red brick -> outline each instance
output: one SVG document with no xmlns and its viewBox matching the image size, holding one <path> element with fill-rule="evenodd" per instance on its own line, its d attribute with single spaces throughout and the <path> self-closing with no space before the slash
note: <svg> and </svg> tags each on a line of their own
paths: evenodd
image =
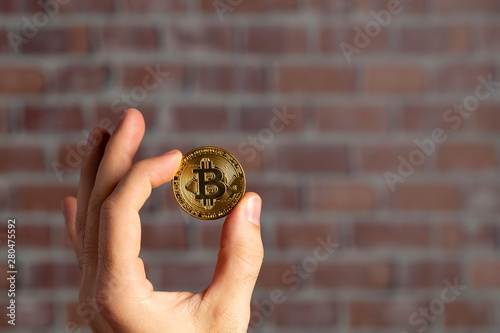
<svg viewBox="0 0 500 333">
<path fill-rule="evenodd" d="M 460 144 L 447 144 L 442 146 L 438 149 L 437 162 L 440 170 L 459 170 L 478 171 L 495 169 L 498 165 L 498 160 L 495 148 L 489 144 L 476 144 L 466 143 Z"/>
<path fill-rule="evenodd" d="M 296 286 L 295 280 L 289 282 L 290 276 L 295 276 L 292 270 L 295 264 L 292 262 L 264 262 L 261 268 L 256 284 L 257 288 L 270 288 L 289 289 Z"/>
<path fill-rule="evenodd" d="M 333 224 L 302 222 L 298 224 L 281 223 L 276 226 L 276 232 L 275 230 L 277 246 L 282 249 L 315 249 L 319 244 L 317 239 L 326 235 L 332 236 L 331 237 L 332 242 L 338 242 L 339 235 L 337 226 Z"/>
<path fill-rule="evenodd" d="M 172 109 L 172 114 L 175 120 L 173 128 L 178 131 L 213 131 L 226 130 L 228 126 L 227 113 L 223 107 L 219 106 L 174 106 Z"/>
<path fill-rule="evenodd" d="M 479 35 L 479 39 L 481 43 L 481 48 L 488 50 L 500 50 L 500 40 L 498 37 L 500 34 L 500 25 L 487 25 L 480 28 Z"/>
<path fill-rule="evenodd" d="M 441 228 L 441 237 L 440 241 L 443 247 L 447 249 L 459 249 L 463 247 L 467 244 L 467 233 L 465 227 L 459 224 L 455 223 L 445 223 Z"/>
<path fill-rule="evenodd" d="M 293 211 L 299 209 L 300 201 L 300 194 L 298 186 L 291 184 L 284 185 L 271 182 L 259 183 L 253 183 L 249 182 L 247 185 L 247 192 L 257 192 L 261 197 L 263 202 L 262 209 L 266 211 L 271 210 L 280 210 Z"/>
<path fill-rule="evenodd" d="M 316 125 L 319 130 L 324 131 L 351 131 L 374 132 L 379 132 L 387 130 L 387 108 L 380 106 L 358 105 L 328 105 L 318 107 L 316 119 Z"/>
<path fill-rule="evenodd" d="M 375 200 L 374 194 L 371 187 L 360 183 L 339 183 L 335 184 L 315 183 L 311 189 L 311 200 L 313 208 L 319 210 L 350 211 L 369 211 L 374 208 Z"/>
<path fill-rule="evenodd" d="M 230 52 L 233 48 L 233 32 L 231 28 L 227 26 L 213 25 L 189 24 L 190 25 L 180 24 L 168 26 L 167 37 L 167 44 L 169 48 L 180 51 L 201 52 Z"/>
<path fill-rule="evenodd" d="M 348 93 L 354 91 L 354 69 L 347 67 L 337 67 L 313 65 L 280 65 L 275 70 L 276 79 L 275 87 L 279 92 L 288 93 Z"/>
<path fill-rule="evenodd" d="M 482 260 L 484 261 L 479 261 L 474 264 L 472 269 L 473 283 L 475 287 L 480 288 L 492 288 L 497 289 L 500 285 L 500 261 L 490 261 Z"/>
<path fill-rule="evenodd" d="M 394 199 L 396 208 L 406 210 L 422 210 L 426 211 L 449 210 L 459 209 L 462 199 L 459 191 L 456 186 L 449 184 L 443 184 L 436 183 L 432 184 L 400 184 L 397 191 L 394 194 Z"/>
<path fill-rule="evenodd" d="M 8 329 L 12 327 L 7 321 L 8 320 L 3 320 L 5 321 L 0 321 L 0 329 Z M 2 302 L 0 305 L 3 308 L 5 308 L 10 305 L 6 302 Z M 1 275 L 0 278 L 4 279 L 3 278 Z"/>
<path fill-rule="evenodd" d="M 421 13 L 425 12 L 427 6 L 426 2 L 421 1 L 413 2 L 415 1 L 408 2 L 404 2 L 403 1 L 399 2 L 403 5 L 403 10 L 402 14 L 407 13 Z M 371 1 L 374 10 L 386 10 L 390 8 L 395 5 L 393 4 L 396 3 L 392 0 L 383 0 L 379 1 Z M 394 15 L 398 15 L 400 14 L 396 14 Z"/>
<path fill-rule="evenodd" d="M 110 76 L 111 75 L 109 67 L 105 65 L 71 65 L 71 66 L 60 68 L 57 72 L 56 90 L 60 92 L 100 92 L 108 85 Z"/>
<path fill-rule="evenodd" d="M 292 146 L 288 146 L 278 147 L 276 154 L 277 166 L 278 169 L 283 172 L 289 171 L 302 172 L 346 172 L 347 168 L 347 153 L 345 147 L 336 145 L 304 144 L 295 144 Z"/>
<path fill-rule="evenodd" d="M 110 13 L 114 10 L 113 0 L 89 0 L 85 1 L 64 1 L 67 3 L 60 7 L 62 13 L 86 12 L 105 13 Z"/>
<path fill-rule="evenodd" d="M 250 53 L 285 53 L 289 54 L 298 53 L 303 53 L 307 50 L 306 41 L 305 28 L 293 26 L 288 27 L 284 26 L 253 26 L 248 28 L 246 50 Z"/>
<path fill-rule="evenodd" d="M 490 13 L 498 11 L 499 5 L 496 0 L 478 0 L 474 1 L 462 0 L 436 0 L 434 3 L 434 7 L 435 11 L 442 13 L 452 13 L 461 12 L 466 13 L 470 15 L 475 12 Z"/>
<path fill-rule="evenodd" d="M 126 0 L 127 10 L 133 13 L 142 12 L 150 12 L 154 13 L 161 12 L 177 12 L 184 11 L 186 6 L 184 0 Z"/>
<path fill-rule="evenodd" d="M 476 126 L 479 130 L 487 132 L 496 132 L 500 131 L 500 104 L 498 105 L 480 105 L 478 109 L 475 111 L 476 121 Z"/>
<path fill-rule="evenodd" d="M 0 209 L 2 209 L 5 211 L 11 208 L 11 203 L 9 199 L 9 192 L 7 187 L 5 186 L 0 186 Z M 2 239 L 2 235 L 0 232 L 0 240 Z"/>
<path fill-rule="evenodd" d="M 9 114 L 8 110 L 0 105 L 0 133 L 3 133 L 8 131 L 9 127 Z"/>
<path fill-rule="evenodd" d="M 390 171 L 397 171 L 401 162 L 399 158 L 401 156 L 406 159 L 415 148 L 410 146 L 364 146 L 360 148 L 361 160 L 361 168 L 365 171 L 377 171 L 381 172 Z M 422 167 L 416 166 L 416 169 L 422 169 Z"/>
<path fill-rule="evenodd" d="M 195 263 L 168 263 L 161 267 L 161 288 L 170 291 L 174 291 L 182 290 L 185 288 L 199 288 L 201 290 L 205 288 L 210 284 L 213 274 L 215 268 L 215 264 Z"/>
<path fill-rule="evenodd" d="M 40 11 L 41 8 L 39 4 L 39 1 L 35 0 L 4 0 L 0 2 L 0 11 L 7 13 L 31 13 Z"/>
<path fill-rule="evenodd" d="M 461 64 L 459 65 L 442 66 L 437 72 L 436 79 L 437 89 L 440 91 L 453 91 L 466 92 L 470 94 L 474 94 L 477 86 L 481 83 L 477 78 L 481 76 L 486 79 L 493 71 L 493 67 L 489 65 L 469 65 Z"/>
<path fill-rule="evenodd" d="M 442 288 L 446 280 L 452 283 L 457 279 L 461 282 L 460 265 L 454 262 L 421 261 L 423 262 L 411 263 L 409 266 L 406 276 L 405 285 L 411 288 Z"/>
<path fill-rule="evenodd" d="M 19 67 L 12 66 L 8 67 L 0 67 L 0 94 L 40 94 L 44 88 L 44 80 L 42 72 L 38 69 L 30 67 Z"/>
<path fill-rule="evenodd" d="M 9 277 L 8 271 L 10 271 L 6 259 L 5 263 L 0 264 L 1 273 L 0 274 L 0 288 L 6 292 L 10 289 L 10 281 L 6 279 Z M 6 239 L 2 239 L 2 237 L 0 237 L 0 241 L 2 245 L 2 249 L 6 249 L 8 248 L 4 245 L 6 241 Z M 0 328 L 3 327 L 1 323 L 0 324 Z"/>
<path fill-rule="evenodd" d="M 101 29 L 102 43 L 101 47 L 106 51 L 128 51 L 141 50 L 142 53 L 155 50 L 158 48 L 159 44 L 158 37 L 158 33 L 154 27 L 122 25 L 120 26 L 105 26 Z"/>
<path fill-rule="evenodd" d="M 277 13 L 293 11 L 298 8 L 294 0 L 276 0 L 272 1 L 264 0 L 256 0 L 252 1 L 248 1 L 232 2 L 238 4 L 232 6 L 230 1 L 224 1 L 221 3 L 229 5 L 233 9 L 225 13 L 221 18 L 226 18 L 226 16 L 233 15 L 240 13 L 257 13 L 261 14 L 277 12 Z M 201 9 L 205 12 L 214 12 L 218 10 L 212 1 L 201 1 L 200 4 Z"/>
<path fill-rule="evenodd" d="M 398 2 L 391 0 L 353 0 L 350 4 L 350 10 L 353 12 L 361 12 L 362 14 L 366 14 L 372 10 L 376 11 L 385 10 L 391 9 L 393 11 L 398 9 L 397 4 L 401 3 L 403 10 L 399 13 L 393 14 L 393 18 L 397 16 L 403 15 L 406 13 L 420 13 L 424 12 L 425 8 L 425 3 L 420 1 L 418 2 L 404 2 L 402 1 Z M 373 19 L 371 15 L 369 19 Z M 395 7 L 395 9 L 391 8 Z"/>
<path fill-rule="evenodd" d="M 430 133 L 436 128 L 442 128 L 445 130 L 457 130 L 468 124 L 466 121 L 462 121 L 457 128 L 457 123 L 455 121 L 451 122 L 442 118 L 445 114 L 453 105 L 442 105 L 422 103 L 416 104 L 405 104 L 402 109 L 401 114 L 401 118 L 402 128 L 407 131 L 424 131 Z"/>
<path fill-rule="evenodd" d="M 380 33 L 373 37 L 370 37 L 369 42 L 363 47 L 358 47 L 357 40 L 359 34 L 359 30 L 366 31 L 365 25 L 361 24 L 351 27 L 347 28 L 342 32 L 343 36 L 344 36 L 342 42 L 348 44 L 343 46 L 339 45 L 335 46 L 339 51 L 344 52 L 348 45 L 359 48 L 361 54 L 370 53 L 376 53 L 389 52 L 389 36 L 387 30 L 381 29 Z M 348 50 L 346 54 L 350 54 Z M 356 53 L 352 56 L 355 57 Z"/>
<path fill-rule="evenodd" d="M 203 92 L 242 92 L 247 93 L 256 92 L 263 92 L 264 88 L 264 69 L 259 66 L 237 65 L 202 65 L 197 69 L 196 86 L 196 90 Z"/>
<path fill-rule="evenodd" d="M 16 316 L 16 329 L 29 328 L 39 331 L 45 329 L 51 329 L 54 322 L 54 308 L 52 304 L 39 302 L 31 300 L 24 300 L 15 304 L 18 304 Z"/>
<path fill-rule="evenodd" d="M 350 7 L 351 11 L 354 12 L 360 12 L 364 14 L 368 13 L 371 10 L 376 9 L 374 8 L 376 5 L 376 1 L 370 0 L 355 0 L 351 2 Z"/>
<path fill-rule="evenodd" d="M 161 249 L 165 248 L 174 249 L 185 249 L 187 246 L 187 231 L 185 225 L 144 225 L 142 228 L 142 247 L 146 249 Z"/>
<path fill-rule="evenodd" d="M 59 185 L 47 184 L 45 185 L 24 185 L 11 189 L 11 201 L 13 204 L 13 208 L 27 210 L 51 210 L 60 211 L 60 202 L 66 195 L 76 195 L 76 189 L 71 186 L 65 186 Z"/>
<path fill-rule="evenodd" d="M 58 263 L 43 263 L 32 265 L 29 269 L 30 272 L 27 284 L 27 288 L 52 288 L 57 289 L 61 288 L 76 287 L 80 286 L 80 271 L 76 262 L 74 264 Z"/>
<path fill-rule="evenodd" d="M 339 13 L 343 13 L 347 11 L 350 5 L 350 4 L 342 0 L 307 0 L 307 6 L 310 8 L 322 13 L 326 12 Z"/>
<path fill-rule="evenodd" d="M 122 86 L 127 89 L 133 89 L 137 87 L 145 88 L 148 93 L 181 90 L 185 82 L 186 70 L 184 66 L 179 64 L 151 63 L 153 64 L 133 65 L 124 65 L 122 68 Z M 131 91 L 127 94 L 131 95 L 135 92 Z"/>
<path fill-rule="evenodd" d="M 313 303 L 309 302 L 284 302 L 286 303 L 276 305 L 275 322 L 277 326 L 292 327 L 330 327 L 336 323 L 337 317 L 337 311 L 334 303 L 318 301 Z"/>
<path fill-rule="evenodd" d="M 24 146 L 10 145 L 8 146 L 0 146 L 0 156 L 2 157 L 0 160 L 0 172 L 5 172 L 40 171 L 44 169 L 44 160 L 42 148 L 34 146 Z"/>
<path fill-rule="evenodd" d="M 452 302 L 454 303 L 447 304 L 444 313 L 444 325 L 447 327 L 458 327 L 462 328 L 469 327 L 486 327 L 493 324 L 493 315 L 494 309 L 492 304 L 485 302 Z"/>
<path fill-rule="evenodd" d="M 367 247 L 371 248 L 375 247 L 394 248 L 419 248 L 429 246 L 429 226 L 422 224 L 412 224 L 406 223 L 402 224 L 376 223 L 366 223 L 355 223 L 353 230 L 353 240 L 355 245 L 362 248 Z"/>
<path fill-rule="evenodd" d="M 55 28 L 45 29 L 38 32 L 34 38 L 30 39 L 27 43 L 22 46 L 23 53 L 32 54 L 47 54 L 62 53 L 66 54 L 73 53 L 87 53 L 89 50 L 89 44 L 87 30 L 84 26 L 71 26 L 73 27 Z"/>
<path fill-rule="evenodd" d="M 321 52 L 327 53 L 334 52 L 338 50 L 339 41 L 340 37 L 339 36 L 340 33 L 338 27 L 321 27 L 318 33 L 319 47 Z"/>
<path fill-rule="evenodd" d="M 83 123 L 82 112 L 79 107 L 74 105 L 64 106 L 57 105 L 47 106 L 39 105 L 35 106 L 25 106 L 23 126 L 27 131 L 48 132 L 57 132 L 74 131 L 83 129 Z"/>
<path fill-rule="evenodd" d="M 50 246 L 51 240 L 51 230 L 50 226 L 46 225 L 29 225 L 23 224 L 16 227 L 16 245 L 23 248 L 46 248 Z"/>
<path fill-rule="evenodd" d="M 470 47 L 470 43 L 467 26 L 463 25 L 456 25 L 454 26 L 438 26 L 424 27 L 420 26 L 403 28 L 401 35 L 401 47 L 403 51 L 414 53 L 440 53 L 445 52 L 462 53 L 467 52 Z"/>
<path fill-rule="evenodd" d="M 380 302 L 374 301 L 354 301 L 350 303 L 348 308 L 350 321 L 350 327 L 355 328 L 367 327 L 372 329 L 377 328 L 408 327 L 408 319 L 412 313 L 418 309 L 418 305 L 393 301 Z"/>
<path fill-rule="evenodd" d="M 390 287 L 393 279 L 393 267 L 389 262 L 376 261 L 374 262 L 364 262 L 334 263 L 320 264 L 318 268 L 313 274 L 313 282 L 315 286 L 322 288 L 357 288 L 380 289 L 386 289 Z"/>
<path fill-rule="evenodd" d="M 7 35 L 7 31 L 3 29 L 0 29 L 0 52 L 3 52 L 7 50 L 8 40 Z"/>
<path fill-rule="evenodd" d="M 272 131 L 277 135 L 283 131 L 286 132 L 296 132 L 303 129 L 306 116 L 306 111 L 304 106 L 276 106 L 266 105 L 264 106 L 243 106 L 241 109 L 241 128 L 246 131 L 254 132 L 257 135 L 259 131 L 267 128 L 272 130 L 271 127 L 275 127 L 283 130 L 279 131 Z"/>
<path fill-rule="evenodd" d="M 413 66 L 393 65 L 374 65 L 369 67 L 364 74 L 364 91 L 368 93 L 383 94 L 418 94 L 424 91 L 424 77 L 421 69 Z"/>
</svg>

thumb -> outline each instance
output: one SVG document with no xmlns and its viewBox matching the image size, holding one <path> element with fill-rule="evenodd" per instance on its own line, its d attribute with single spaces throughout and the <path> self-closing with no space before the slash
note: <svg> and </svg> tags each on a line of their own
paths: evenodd
<svg viewBox="0 0 500 333">
<path fill-rule="evenodd" d="M 216 301 L 237 306 L 249 306 L 254 287 L 261 267 L 264 253 L 260 229 L 261 198 L 256 193 L 247 193 L 238 204 L 234 210 L 228 215 L 224 224 L 221 239 L 221 246 L 215 271 L 211 286 L 208 289 L 206 295 Z"/>
</svg>

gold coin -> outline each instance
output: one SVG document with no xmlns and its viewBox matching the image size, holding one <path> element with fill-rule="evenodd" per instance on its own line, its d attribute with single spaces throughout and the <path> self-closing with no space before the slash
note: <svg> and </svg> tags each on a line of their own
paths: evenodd
<svg viewBox="0 0 500 333">
<path fill-rule="evenodd" d="M 173 179 L 172 184 L 173 193 L 175 198 L 182 209 L 189 214 L 194 217 L 205 220 L 214 220 L 228 215 L 241 199 L 245 191 L 246 183 L 243 168 L 234 156 L 222 149 L 214 147 L 200 147 L 189 152 L 183 156 L 180 167 Z"/>
</svg>

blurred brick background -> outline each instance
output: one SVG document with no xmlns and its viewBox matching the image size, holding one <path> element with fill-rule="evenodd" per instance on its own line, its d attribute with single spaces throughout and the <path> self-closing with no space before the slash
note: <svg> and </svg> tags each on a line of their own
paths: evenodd
<svg viewBox="0 0 500 333">
<path fill-rule="evenodd" d="M 79 274 L 58 208 L 61 196 L 75 192 L 81 154 L 79 150 L 91 128 L 117 120 L 125 106 L 137 106 L 146 116 L 147 132 L 138 157 L 153 156 L 175 147 L 185 152 L 203 144 L 227 148 L 241 160 L 248 177 L 248 189 L 259 192 L 265 202 L 261 226 L 267 254 L 254 296 L 252 320 L 255 332 L 423 332 L 497 332 L 500 324 L 499 169 L 500 96 L 498 88 L 474 110 L 461 116 L 448 110 L 475 94 L 480 76 L 500 81 L 500 0 L 464 0 L 404 1 L 385 28 L 376 23 L 373 12 L 393 8 L 393 1 L 375 0 L 206 0 L 62 0 L 58 1 L 0 0 L 0 209 L 3 228 L 9 217 L 17 217 L 18 279 L 18 320 L 15 332 L 75 332 L 86 325 L 76 309 Z M 169 183 L 155 191 L 143 211 L 143 254 L 149 277 L 157 289 L 199 291 L 209 284 L 214 267 L 222 222 L 203 222 L 189 218 L 176 207 Z M 386 172 L 397 174 L 401 159 L 422 157 L 414 140 L 428 141 L 437 127 L 447 136 L 393 192 L 385 179 Z M 455 281 L 468 287 L 443 308 L 442 290 Z M 318 238 L 338 243 L 339 247 L 325 259 L 317 257 Z M 6 254 L 0 263 L 2 309 L 6 299 Z M 149 77 L 148 69 L 169 73 L 158 86 Z M 359 46 L 348 61 L 340 47 Z M 12 332 L 6 323 L 3 309 L 0 331 Z M 276 292 L 283 292 L 282 302 L 269 302 Z M 418 311 L 431 307 L 428 320 Z M 276 114 L 290 114 L 285 124 Z M 371 36 L 359 37 L 366 26 Z M 5 234 L 1 236 L 4 254 Z"/>
</svg>

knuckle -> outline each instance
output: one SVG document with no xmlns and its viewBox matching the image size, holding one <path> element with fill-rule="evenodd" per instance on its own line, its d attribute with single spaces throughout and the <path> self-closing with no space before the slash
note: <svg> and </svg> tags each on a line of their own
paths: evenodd
<svg viewBox="0 0 500 333">
<path fill-rule="evenodd" d="M 147 160 L 142 160 L 133 164 L 130 170 L 130 173 L 140 173 L 147 169 Z"/>
<path fill-rule="evenodd" d="M 240 253 L 242 252 L 234 254 L 237 259 L 238 260 L 246 266 L 252 270 L 249 270 L 253 272 L 260 269 L 262 263 L 262 259 L 263 258 L 258 255 L 251 253 Z"/>
<path fill-rule="evenodd" d="M 94 193 L 90 196 L 87 208 L 87 210 L 85 213 L 85 218 L 87 219 L 90 217 L 99 215 L 102 204 L 104 200 L 101 195 L 99 195 Z M 82 211 L 82 215 L 83 217 L 83 213 Z"/>
<path fill-rule="evenodd" d="M 229 248 L 222 249 L 228 251 L 232 252 L 227 254 L 235 256 L 239 261 L 243 263 L 247 266 L 251 268 L 260 268 L 263 260 L 263 251 L 262 247 L 256 247 L 254 246 L 250 247 L 244 244 L 237 244 L 234 249 L 229 250 Z"/>
<path fill-rule="evenodd" d="M 103 220 L 110 219 L 113 215 L 114 211 L 116 210 L 118 205 L 116 201 L 113 197 L 109 197 L 103 202 L 101 207 L 100 208 L 100 215 L 101 219 L 105 219 Z"/>
</svg>

